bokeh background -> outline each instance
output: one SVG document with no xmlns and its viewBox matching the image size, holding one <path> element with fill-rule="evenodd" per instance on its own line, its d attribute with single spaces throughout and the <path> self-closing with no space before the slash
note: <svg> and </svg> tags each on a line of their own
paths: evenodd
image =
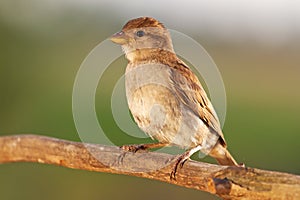
<svg viewBox="0 0 300 200">
<path fill-rule="evenodd" d="M 224 132 L 231 151 L 237 160 L 244 163 L 248 166 L 291 173 L 300 174 L 299 142 L 300 138 L 299 116 L 300 108 L 300 4 L 296 1 L 272 0 L 260 1 L 190 1 L 148 1 L 68 0 L 64 1 L 52 0 L 0 0 L 0 135 L 7 135 L 29 133 L 44 135 L 76 141 L 80 141 L 72 118 L 72 89 L 76 74 L 83 60 L 94 47 L 122 27 L 127 20 L 141 16 L 152 16 L 163 22 L 168 27 L 186 34 L 194 38 L 206 49 L 217 65 L 222 75 L 226 89 L 228 106 Z M 210 194 L 155 181 L 132 177 L 68 169 L 61 167 L 30 163 L 0 164 L 0 185 L 1 199 L 132 199 L 153 199 L 162 198 L 183 199 L 218 199 Z M 111 65 L 100 82 L 104 87 L 99 86 L 97 90 L 97 112 L 99 120 L 117 144 L 145 142 L 150 140 L 142 140 L 125 137 L 113 121 L 110 109 L 110 96 L 115 83 L 125 70 L 126 60 L 122 57 Z M 203 161 L 216 162 L 208 157 Z"/>
</svg>

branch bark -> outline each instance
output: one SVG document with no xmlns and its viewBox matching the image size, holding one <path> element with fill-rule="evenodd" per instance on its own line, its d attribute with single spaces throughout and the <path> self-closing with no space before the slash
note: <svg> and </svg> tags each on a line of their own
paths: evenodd
<svg viewBox="0 0 300 200">
<path fill-rule="evenodd" d="M 179 169 L 175 180 L 170 180 L 170 174 L 175 160 L 173 156 L 168 154 L 152 152 L 146 152 L 128 153 L 123 157 L 122 162 L 118 162 L 123 153 L 118 147 L 82 143 L 74 142 L 53 138 L 35 135 L 16 135 L 14 136 L 6 136 L 0 137 L 0 163 L 21 162 L 33 162 L 51 164 L 77 169 L 128 175 L 158 180 L 185 187 L 209 192 L 218 196 L 224 199 L 258 199 L 300 199 L 300 176 L 284 173 L 251 168 L 246 168 L 228 167 L 193 161 L 186 162 L 183 168 Z"/>
</svg>

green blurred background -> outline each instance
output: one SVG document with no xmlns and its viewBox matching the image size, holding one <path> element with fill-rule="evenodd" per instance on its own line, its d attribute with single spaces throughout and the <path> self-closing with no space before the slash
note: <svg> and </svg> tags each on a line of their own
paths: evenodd
<svg viewBox="0 0 300 200">
<path fill-rule="evenodd" d="M 283 1 L 258 3 L 260 2 L 227 4 L 216 1 L 197 3 L 188 0 L 183 2 L 171 1 L 160 2 L 155 0 L 148 6 L 146 2 L 124 1 L 69 1 L 1 0 L 0 8 L 0 135 L 8 135 L 29 133 L 50 136 L 80 142 L 72 117 L 72 91 L 76 74 L 83 60 L 96 45 L 121 28 L 128 19 L 144 15 L 156 17 L 171 28 L 191 36 L 204 46 L 217 65 L 222 75 L 227 93 L 227 115 L 224 130 L 229 147 L 235 158 L 248 166 L 291 173 L 300 174 L 299 142 L 300 138 L 299 118 L 300 106 L 299 78 L 300 70 L 300 34 L 298 4 L 287 4 Z M 30 163 L 0 164 L 0 185 L 1 199 L 132 199 L 155 199 L 159 197 L 177 199 L 218 199 L 210 194 L 155 181 L 125 176 L 68 169 L 61 167 Z M 117 144 L 145 142 L 145 139 L 141 140 L 124 137 L 114 122 L 110 109 L 110 96 L 115 83 L 125 70 L 126 60 L 121 56 L 106 72 L 97 91 L 97 112 L 101 125 L 112 134 L 111 136 Z M 203 161 L 216 162 L 208 157 Z"/>
</svg>

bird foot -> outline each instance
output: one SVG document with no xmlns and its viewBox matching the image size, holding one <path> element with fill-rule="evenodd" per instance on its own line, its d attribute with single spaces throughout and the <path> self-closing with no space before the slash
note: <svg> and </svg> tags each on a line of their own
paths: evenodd
<svg viewBox="0 0 300 200">
<path fill-rule="evenodd" d="M 146 150 L 147 150 L 147 147 L 145 145 L 141 144 L 142 145 L 126 145 L 120 146 L 120 148 L 122 151 L 122 153 L 118 156 L 117 163 L 119 165 L 121 165 L 123 162 L 124 158 L 128 152 L 136 153 L 137 151 Z"/>
<path fill-rule="evenodd" d="M 142 150 L 146 150 L 147 148 L 146 146 L 142 144 L 143 145 L 124 145 L 120 147 L 123 151 L 136 153 L 138 151 Z"/>
<path fill-rule="evenodd" d="M 170 179 L 172 180 L 176 180 L 176 173 L 179 165 L 181 169 L 182 168 L 185 162 L 189 159 L 191 155 L 200 150 L 201 150 L 202 147 L 199 145 L 187 151 L 178 157 L 175 164 L 173 169 L 170 175 Z"/>
<path fill-rule="evenodd" d="M 182 168 L 187 160 L 190 158 L 185 156 L 187 155 L 183 154 L 181 155 L 177 158 L 174 166 L 171 172 L 170 176 L 170 180 L 176 180 L 176 175 L 178 168 L 178 167 Z"/>
</svg>

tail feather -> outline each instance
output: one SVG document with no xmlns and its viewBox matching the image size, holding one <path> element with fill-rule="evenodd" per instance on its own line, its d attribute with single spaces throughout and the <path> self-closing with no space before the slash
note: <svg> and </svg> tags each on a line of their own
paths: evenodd
<svg viewBox="0 0 300 200">
<path fill-rule="evenodd" d="M 235 166 L 239 166 L 238 164 L 226 148 L 221 144 L 219 143 L 218 142 L 209 154 L 211 156 L 217 160 L 217 161 L 220 165 Z"/>
</svg>

